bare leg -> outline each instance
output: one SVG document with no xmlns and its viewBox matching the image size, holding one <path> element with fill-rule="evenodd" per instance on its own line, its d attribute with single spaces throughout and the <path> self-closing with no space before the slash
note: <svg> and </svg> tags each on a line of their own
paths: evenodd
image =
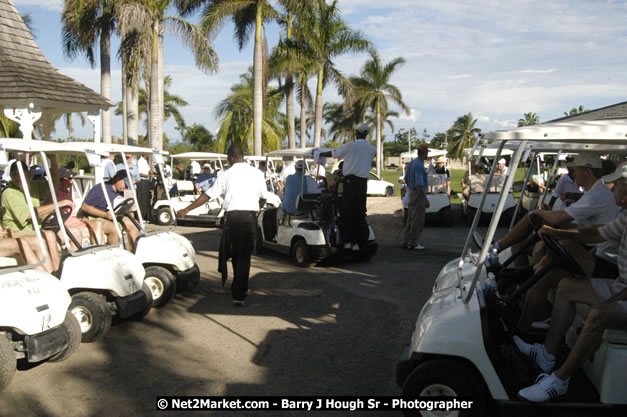
<svg viewBox="0 0 627 417">
<path fill-rule="evenodd" d="M 36 246 L 37 250 L 35 250 L 28 241 L 18 238 L 16 240 L 19 246 L 21 254 L 27 264 L 35 264 L 39 262 L 43 257 L 41 256 L 38 243 Z M 36 268 L 43 271 L 49 273 L 54 272 L 54 268 L 51 261 L 50 256 L 47 256 L 45 262 L 40 266 Z"/>
<path fill-rule="evenodd" d="M 113 222 L 111 221 L 107 221 L 102 224 L 103 231 L 107 238 L 107 243 L 112 244 L 118 243 L 120 240 L 118 235 L 118 231 L 117 231 Z"/>
<path fill-rule="evenodd" d="M 511 246 L 516 243 L 519 243 L 529 236 L 533 229 L 531 223 L 529 219 L 529 213 L 524 216 L 504 238 L 498 241 L 499 249 L 501 251 Z"/>
<path fill-rule="evenodd" d="M 585 360 L 594 352 L 596 351 L 602 339 L 603 331 L 609 328 L 627 329 L 627 314 L 618 303 L 611 302 L 596 305 L 591 308 L 586 318 L 583 329 L 567 358 L 560 368 L 555 371 L 556 376 L 561 379 L 566 379 L 572 375 L 576 369 L 580 368 Z"/>
<path fill-rule="evenodd" d="M 59 249 L 57 245 L 56 237 L 55 233 L 49 230 L 42 230 L 42 235 L 46 244 L 48 253 L 52 266 L 52 271 L 58 270 L 60 263 L 60 258 Z M 37 243 L 37 247 L 39 246 Z"/>
<path fill-rule="evenodd" d="M 554 355 L 556 354 L 560 343 L 574 319 L 575 315 L 575 307 L 576 303 L 580 303 L 593 306 L 599 304 L 600 300 L 594 291 L 588 279 L 579 279 L 567 277 L 560 282 L 557 292 L 552 314 L 551 326 L 544 343 L 547 352 Z"/>
<path fill-rule="evenodd" d="M 90 241 L 94 244 L 103 244 L 105 235 L 104 234 L 102 223 L 98 221 L 94 220 L 85 220 L 90 236 Z"/>
<path fill-rule="evenodd" d="M 139 235 L 139 231 L 136 227 L 129 219 L 125 218 L 124 221 L 124 226 L 127 232 L 129 240 L 129 244 L 131 248 L 133 247 L 134 243 Z"/>
</svg>

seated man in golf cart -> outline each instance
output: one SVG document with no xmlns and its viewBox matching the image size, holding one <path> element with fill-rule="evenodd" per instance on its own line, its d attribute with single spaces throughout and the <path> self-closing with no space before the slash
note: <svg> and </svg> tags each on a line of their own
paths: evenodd
<svg viewBox="0 0 627 417">
<path fill-rule="evenodd" d="M 308 215 L 308 213 L 297 208 L 297 202 L 298 198 L 301 193 L 301 186 L 304 177 L 305 183 L 303 189 L 303 194 L 320 194 L 321 190 L 319 186 L 313 178 L 309 175 L 303 175 L 304 163 L 303 159 L 295 162 L 295 173 L 288 176 L 285 181 L 284 194 L 282 202 L 277 213 L 277 224 L 289 224 L 290 218 L 301 217 Z"/>
<path fill-rule="evenodd" d="M 24 235 L 14 236 L 12 229 L 0 229 L 0 257 L 21 257 L 26 264 L 36 264 L 43 258 L 39 244 L 36 235 Z M 54 235 L 51 231 L 42 231 L 42 237 L 44 240 L 44 247 L 46 251 L 46 259 L 44 263 L 36 268 L 49 273 L 55 272 L 59 266 L 59 256 L 52 257 L 48 248 L 52 247 L 56 250 L 56 243 Z M 52 242 L 55 246 L 47 246 Z"/>
<path fill-rule="evenodd" d="M 531 213 L 538 215 L 547 224 L 554 226 L 569 227 L 568 224 L 572 222 L 577 226 L 583 226 L 593 224 L 607 224 L 615 218 L 620 210 L 615 204 L 611 191 L 600 179 L 602 175 L 602 163 L 598 155 L 591 153 L 581 153 L 575 159 L 572 164 L 574 171 L 576 183 L 586 190 L 582 198 L 565 209 L 556 211 L 546 210 L 534 210 L 525 215 L 505 237 L 494 243 L 488 255 L 487 263 L 493 265 L 498 264 L 498 253 L 513 245 L 518 245 L 527 239 L 533 229 L 531 221 L 529 217 Z M 517 261 L 518 266 L 526 264 L 526 257 L 522 256 Z"/>
<path fill-rule="evenodd" d="M 107 238 L 107 243 L 119 243 L 119 237 L 112 219 L 112 215 L 108 208 L 107 202 L 101 184 L 96 184 L 90 191 L 85 198 L 81 207 L 80 215 L 91 220 L 96 220 L 102 223 L 102 229 Z M 125 180 L 127 176 L 125 168 L 117 171 L 114 177 L 104 183 L 105 188 L 111 204 L 114 208 L 124 199 L 124 191 L 126 188 Z M 132 247 L 136 239 L 139 235 L 139 229 L 125 216 L 123 224 L 128 234 L 130 247 Z"/>
<path fill-rule="evenodd" d="M 203 169 L 202 173 L 198 176 L 194 182 L 194 186 L 196 194 L 200 194 L 208 190 L 213 183 L 214 183 L 216 179 L 216 175 L 212 173 L 212 168 L 209 163 L 205 163 L 202 168 Z"/>
<path fill-rule="evenodd" d="M 449 170 L 446 168 L 445 163 L 446 161 L 444 156 L 439 156 L 430 164 L 428 173 L 429 177 L 429 185 L 432 186 L 431 191 L 435 193 L 444 192 L 450 195 L 451 193 L 451 183 L 450 185 L 451 178 Z"/>
<path fill-rule="evenodd" d="M 543 344 L 529 344 L 514 335 L 514 342 L 522 354 L 532 359 L 544 372 L 536 380 L 535 384 L 519 391 L 519 397 L 532 402 L 543 402 L 555 399 L 566 394 L 570 378 L 596 350 L 606 329 L 627 330 L 627 212 L 623 211 L 615 220 L 605 226 L 593 225 L 567 230 L 559 230 L 544 226 L 539 232 L 562 240 L 566 239 L 581 243 L 597 243 L 608 241 L 619 247 L 618 260 L 619 277 L 612 279 L 597 279 L 565 278 L 560 282 L 554 304 L 550 329 Z M 585 304 L 591 307 L 585 319 L 584 326 L 568 356 L 559 368 L 555 369 L 556 355 L 561 342 L 572 323 L 576 313 L 575 303 Z M 627 210 L 627 164 L 621 164 L 614 173 L 604 177 L 604 181 L 613 185 L 613 194 L 616 204 Z"/>
<path fill-rule="evenodd" d="M 480 182 L 478 179 L 479 175 L 483 177 L 481 170 L 480 165 L 472 162 L 470 174 L 467 170 L 461 180 L 462 194 L 466 200 L 470 200 L 470 193 L 480 193 L 484 191 L 484 185 L 485 177 Z M 471 176 L 475 176 L 473 178 L 471 184 Z"/>
</svg>

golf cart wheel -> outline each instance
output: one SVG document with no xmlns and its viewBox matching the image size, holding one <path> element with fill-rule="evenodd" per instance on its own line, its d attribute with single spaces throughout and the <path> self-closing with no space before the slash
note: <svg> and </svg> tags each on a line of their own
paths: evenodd
<svg viewBox="0 0 627 417">
<path fill-rule="evenodd" d="M 265 250 L 263 246 L 263 237 L 262 232 L 260 227 L 257 227 L 256 237 L 255 248 L 257 254 L 261 254 L 265 253 Z"/>
<path fill-rule="evenodd" d="M 385 196 L 387 197 L 389 197 L 393 196 L 394 192 L 394 191 L 393 187 L 387 187 L 385 191 Z"/>
<path fill-rule="evenodd" d="M 152 292 L 148 285 L 144 282 L 142 286 L 141 291 L 145 294 L 148 301 L 146 308 L 133 316 L 129 318 L 138 321 L 143 319 L 150 311 L 152 307 L 153 303 L 152 302 Z"/>
<path fill-rule="evenodd" d="M 463 362 L 446 359 L 431 359 L 418 365 L 407 378 L 403 387 L 402 396 L 413 397 L 445 396 L 450 397 L 468 397 L 472 399 L 472 408 L 467 410 L 453 410 L 449 412 L 438 410 L 429 411 L 407 410 L 403 413 L 407 416 L 445 416 L 456 417 L 483 416 L 486 410 L 487 399 L 483 381 L 476 377 L 474 373 Z"/>
<path fill-rule="evenodd" d="M 78 350 L 81 343 L 81 328 L 79 323 L 75 316 L 68 310 L 63 325 L 67 331 L 68 337 L 68 346 L 62 351 L 58 353 L 49 359 L 52 362 L 60 362 L 65 360 Z"/>
<path fill-rule="evenodd" d="M 0 332 L 0 392 L 9 385 L 16 371 L 16 357 L 11 342 Z"/>
<path fill-rule="evenodd" d="M 152 307 L 161 307 L 167 304 L 174 296 L 176 292 L 176 280 L 172 273 L 165 268 L 160 266 L 150 266 L 145 269 L 145 273 L 144 284 L 147 285 L 151 292 L 152 296 Z"/>
<path fill-rule="evenodd" d="M 112 321 L 112 315 L 103 296 L 89 292 L 82 292 L 72 296 L 72 301 L 69 308 L 70 312 L 75 316 L 80 326 L 82 337 L 82 342 L 94 342 L 100 339 L 109 331 Z"/>
<path fill-rule="evenodd" d="M 311 263 L 311 255 L 308 247 L 304 239 L 298 239 L 293 244 L 291 253 L 292 255 L 292 260 L 295 265 L 302 267 L 308 267 Z"/>
<path fill-rule="evenodd" d="M 451 206 L 443 207 L 440 211 L 440 216 L 441 224 L 446 227 L 452 227 L 454 222 L 453 217 Z"/>
<path fill-rule="evenodd" d="M 173 218 L 169 207 L 162 207 L 157 210 L 157 212 L 155 218 L 155 222 L 159 225 L 163 226 L 167 226 L 173 224 L 174 219 Z"/>
</svg>

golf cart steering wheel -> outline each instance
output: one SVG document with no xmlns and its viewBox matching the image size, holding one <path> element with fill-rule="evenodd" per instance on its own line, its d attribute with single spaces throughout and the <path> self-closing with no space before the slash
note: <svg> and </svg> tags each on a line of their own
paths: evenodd
<svg viewBox="0 0 627 417">
<path fill-rule="evenodd" d="M 541 237 L 547 249 L 555 256 L 561 258 L 563 262 L 560 262 L 560 264 L 573 273 L 577 275 L 585 275 L 585 273 L 578 262 L 573 257 L 564 247 L 558 240 L 553 237 L 543 233 Z"/>
<path fill-rule="evenodd" d="M 52 230 L 60 227 L 56 213 L 54 210 L 48 214 L 42 221 L 41 228 L 47 230 Z M 61 224 L 65 223 L 65 222 L 71 215 L 73 208 L 69 205 L 58 207 L 61 214 L 62 220 Z"/>
<path fill-rule="evenodd" d="M 130 211 L 134 204 L 134 199 L 132 198 L 129 198 L 125 199 L 115 207 L 114 212 L 115 216 L 117 217 L 126 215 L 130 215 Z"/>
<path fill-rule="evenodd" d="M 533 227 L 535 232 L 537 232 L 546 224 L 543 218 L 537 214 L 533 212 L 530 212 L 528 217 Z"/>
</svg>

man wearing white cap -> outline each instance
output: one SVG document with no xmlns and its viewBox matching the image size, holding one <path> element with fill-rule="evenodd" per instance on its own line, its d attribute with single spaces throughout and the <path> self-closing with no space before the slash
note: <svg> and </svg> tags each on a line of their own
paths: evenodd
<svg viewBox="0 0 627 417">
<path fill-rule="evenodd" d="M 342 174 L 344 178 L 340 229 L 345 249 L 359 250 L 361 245 L 367 243 L 369 232 L 366 217 L 367 183 L 370 173 L 372 161 L 376 153 L 376 148 L 366 140 L 370 127 L 365 123 L 356 127 L 356 140 L 345 144 L 341 147 L 327 152 L 321 152 L 319 156 L 330 156 L 344 159 L 342 170 Z"/>
<path fill-rule="evenodd" d="M 543 402 L 555 399 L 567 393 L 570 376 L 596 351 L 605 329 L 620 329 L 627 330 L 627 211 L 623 210 L 623 213 L 610 223 L 605 225 L 591 225 L 576 229 L 560 230 L 545 226 L 539 232 L 563 240 L 569 240 L 580 243 L 599 243 L 607 241 L 619 247 L 619 252 L 617 257 L 619 274 L 615 279 L 598 279 L 565 278 L 560 282 L 553 307 L 551 325 L 544 343 L 529 344 L 514 336 L 514 341 L 521 353 L 530 358 L 545 372 L 538 377 L 534 385 L 520 390 L 519 397 L 532 402 Z M 551 373 L 555 367 L 555 357 L 561 342 L 575 317 L 575 307 L 577 303 L 591 306 L 585 320 L 583 328 L 568 356 L 561 366 Z M 615 203 L 627 210 L 627 163 L 622 163 L 614 173 L 603 177 L 604 183 L 612 185 Z"/>
<path fill-rule="evenodd" d="M 206 192 L 215 181 L 217 176 L 211 174 L 211 166 L 209 163 L 205 163 L 202 168 L 203 169 L 202 173 L 198 176 L 194 182 L 194 186 L 197 194 L 204 192 Z"/>
<path fill-rule="evenodd" d="M 508 168 L 506 164 L 507 162 L 505 158 L 502 158 L 498 160 L 496 173 L 502 175 L 507 175 L 508 171 Z"/>
<path fill-rule="evenodd" d="M 613 220 L 621 209 L 615 205 L 611 190 L 601 181 L 602 162 L 598 155 L 590 152 L 585 152 L 578 155 L 571 164 L 577 185 L 581 186 L 585 191 L 583 196 L 576 202 L 562 210 L 555 211 L 547 210 L 533 210 L 520 220 L 507 235 L 492 246 L 497 252 L 501 251 L 526 239 L 533 230 L 529 215 L 533 213 L 541 217 L 545 223 L 554 226 L 565 225 L 571 221 L 579 227 L 592 224 L 606 224 Z M 491 249 L 488 262 L 492 264 L 497 263 L 497 258 Z"/>
</svg>

